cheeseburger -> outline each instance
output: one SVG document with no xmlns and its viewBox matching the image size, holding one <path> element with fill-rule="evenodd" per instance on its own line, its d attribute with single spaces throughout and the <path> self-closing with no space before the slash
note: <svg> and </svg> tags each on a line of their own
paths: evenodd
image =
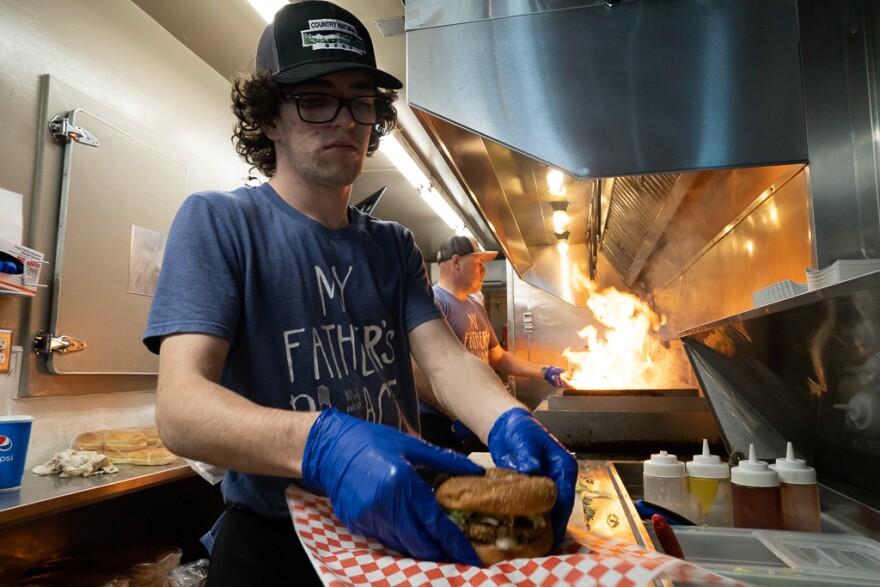
<svg viewBox="0 0 880 587">
<path fill-rule="evenodd" d="M 522 475 L 512 470 L 500 468 L 489 468 L 484 476 L 461 476 L 451 477 L 437 487 L 435 493 L 437 501 L 446 511 L 447 515 L 470 540 L 483 564 L 490 565 L 506 559 L 543 556 L 548 554 L 552 547 L 553 533 L 548 514 L 557 500 L 557 487 L 550 478 Z"/>
</svg>

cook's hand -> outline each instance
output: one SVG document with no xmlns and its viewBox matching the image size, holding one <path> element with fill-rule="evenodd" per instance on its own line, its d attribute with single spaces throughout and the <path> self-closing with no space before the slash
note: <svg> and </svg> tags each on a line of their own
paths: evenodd
<svg viewBox="0 0 880 587">
<path fill-rule="evenodd" d="M 496 421 L 490 431 L 488 438 L 488 448 L 496 465 L 513 469 L 525 474 L 543 474 L 554 480 L 558 490 L 557 502 L 551 512 L 551 517 L 554 533 L 554 548 L 559 546 L 564 536 L 573 507 L 578 470 L 576 459 L 524 408 L 513 408 L 502 414 Z"/>
<path fill-rule="evenodd" d="M 561 368 L 553 366 L 547 366 L 542 369 L 545 381 L 557 388 L 568 388 L 569 384 L 562 378 L 562 375 L 567 372 Z"/>
<path fill-rule="evenodd" d="M 357 419 L 331 408 L 322 412 L 310 429 L 305 446 L 303 462 L 303 479 L 306 484 L 323 490 L 330 499 L 336 515 L 350 530 L 378 540 L 387 546 L 414 558 L 439 561 L 452 561 L 474 565 L 480 562 L 471 544 L 454 523 L 449 520 L 435 499 L 431 487 L 419 477 L 414 467 L 418 465 L 455 474 L 482 475 L 483 469 L 458 452 L 439 448 L 389 427 Z"/>
</svg>

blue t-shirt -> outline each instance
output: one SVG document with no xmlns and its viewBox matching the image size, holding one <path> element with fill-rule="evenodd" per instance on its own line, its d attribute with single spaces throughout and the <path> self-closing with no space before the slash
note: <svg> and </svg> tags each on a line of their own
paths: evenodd
<svg viewBox="0 0 880 587">
<path fill-rule="evenodd" d="M 469 352 L 488 364 L 489 350 L 500 344 L 484 307 L 477 299 L 469 294 L 464 302 L 438 285 L 434 285 L 433 290 L 436 304 L 441 310 L 456 335 Z M 420 399 L 419 406 L 420 413 L 427 413 L 439 416 L 445 415 L 425 401 Z"/>
<path fill-rule="evenodd" d="M 489 350 L 500 344 L 483 305 L 477 299 L 470 295 L 462 301 L 438 285 L 433 285 L 435 300 L 455 334 L 467 349 L 471 353 L 488 363 Z"/>
<path fill-rule="evenodd" d="M 267 183 L 255 188 L 240 188 L 232 192 L 195 193 L 186 200 L 173 221 L 143 341 L 155 353 L 163 336 L 178 333 L 202 333 L 220 336 L 231 344 L 220 383 L 259 405 L 282 409 L 316 411 L 332 406 L 347 414 L 417 434 L 418 410 L 407 333 L 420 324 L 443 316 L 436 307 L 422 256 L 410 231 L 396 223 L 381 221 L 349 207 L 350 226 L 331 230 L 292 208 Z M 262 515 L 281 517 L 288 515 L 283 493 L 290 480 L 228 471 L 222 485 L 225 501 L 244 505 Z"/>
</svg>

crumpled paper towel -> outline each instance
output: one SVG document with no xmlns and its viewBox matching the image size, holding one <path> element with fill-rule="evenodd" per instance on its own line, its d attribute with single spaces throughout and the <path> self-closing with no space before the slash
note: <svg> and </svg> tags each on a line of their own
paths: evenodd
<svg viewBox="0 0 880 587">
<path fill-rule="evenodd" d="M 46 463 L 33 468 L 32 472 L 38 475 L 50 475 L 57 474 L 61 477 L 73 477 L 78 476 L 87 477 L 93 475 L 117 473 L 118 469 L 106 455 L 92 451 L 86 451 L 67 449 L 56 454 Z"/>
</svg>

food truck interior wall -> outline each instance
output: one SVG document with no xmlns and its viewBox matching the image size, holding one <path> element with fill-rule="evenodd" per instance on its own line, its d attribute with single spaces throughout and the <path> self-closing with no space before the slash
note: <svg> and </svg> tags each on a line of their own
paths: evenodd
<svg viewBox="0 0 880 587">
<path fill-rule="evenodd" d="M 66 106 L 74 109 L 77 94 L 89 96 L 128 120 L 135 120 L 181 150 L 187 170 L 188 191 L 240 185 L 248 171 L 229 144 L 233 119 L 228 105 L 229 82 L 186 48 L 131 2 L 89 3 L 3 2 L 0 23 L 0 77 L 0 119 L 3 131 L 0 137 L 0 187 L 24 195 L 24 244 L 53 256 L 59 211 L 34 199 L 37 192 L 59 191 L 62 147 L 47 139 L 48 131 L 37 123 L 41 116 L 44 78 L 49 75 L 77 91 Z M 10 374 L 0 374 L 0 395 L 5 413 L 31 415 L 35 418 L 26 467 L 30 469 L 70 445 L 77 433 L 87 430 L 151 424 L 154 420 L 155 376 L 51 376 L 36 363 L 28 341 L 49 313 L 51 288 L 41 288 L 34 298 L 0 296 L 0 326 L 13 329 L 13 344 L 24 349 L 13 353 Z M 19 398 L 20 377 L 30 377 L 30 387 L 77 394 Z M 43 284 L 52 277 L 53 265 L 44 266 Z"/>
</svg>

